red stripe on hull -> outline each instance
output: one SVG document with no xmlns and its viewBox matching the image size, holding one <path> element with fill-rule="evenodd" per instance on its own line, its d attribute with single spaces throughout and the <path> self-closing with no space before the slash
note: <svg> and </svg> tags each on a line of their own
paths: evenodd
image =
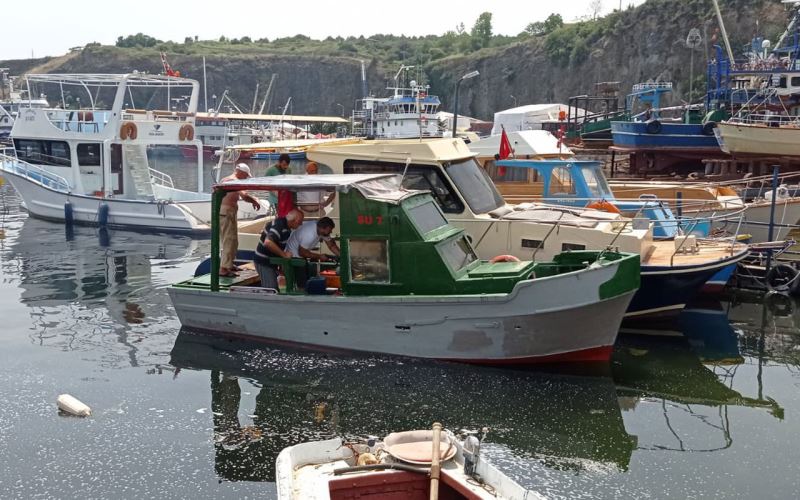
<svg viewBox="0 0 800 500">
<path fill-rule="evenodd" d="M 394 356 L 415 357 L 421 359 L 433 359 L 444 361 L 487 366 L 518 366 L 536 364 L 574 363 L 585 363 L 608 362 L 612 356 L 613 346 L 603 346 L 549 355 L 516 357 L 492 359 L 446 358 L 425 358 L 414 356 L 332 347 L 267 338 L 245 334 L 220 332 L 192 327 L 186 327 L 190 330 L 217 336 L 221 335 L 229 337 L 256 341 L 266 345 L 270 345 L 304 349 L 319 352 L 338 353 L 342 354 L 355 353 L 372 355 L 379 354 Z"/>
</svg>

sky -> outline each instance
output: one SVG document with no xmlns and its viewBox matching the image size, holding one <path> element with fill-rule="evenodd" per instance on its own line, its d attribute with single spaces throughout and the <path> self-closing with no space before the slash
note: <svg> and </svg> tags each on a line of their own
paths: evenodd
<svg viewBox="0 0 800 500">
<path fill-rule="evenodd" d="M 271 39 L 302 34 L 318 40 L 330 36 L 369 36 L 377 33 L 414 36 L 445 33 L 463 22 L 468 30 L 480 14 L 487 10 L 493 13 L 493 30 L 496 34 L 517 35 L 531 22 L 544 20 L 552 13 L 560 13 L 566 22 L 587 15 L 594 0 L 476 0 L 409 2 L 378 0 L 267 0 L 253 1 L 237 0 L 184 2 L 172 0 L 138 0 L 134 2 L 114 2 L 107 0 L 37 0 L 30 5 L 25 1 L 3 0 L 2 17 L 13 22 L 4 22 L 0 34 L 0 60 L 62 55 L 70 48 L 93 42 L 112 45 L 118 37 L 141 32 L 162 40 L 183 41 L 186 36 L 197 36 L 201 39 L 238 38 L 245 36 Z M 620 0 L 601 0 L 603 14 L 620 7 Z M 621 0 L 622 6 L 642 4 L 645 0 Z"/>
</svg>

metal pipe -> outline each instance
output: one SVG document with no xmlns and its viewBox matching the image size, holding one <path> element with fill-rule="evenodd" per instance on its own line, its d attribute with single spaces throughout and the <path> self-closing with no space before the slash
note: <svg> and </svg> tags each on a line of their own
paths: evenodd
<svg viewBox="0 0 800 500">
<path fill-rule="evenodd" d="M 722 18 L 721 11 L 719 5 L 718 0 L 713 0 L 713 4 L 718 22 L 719 22 L 721 32 L 726 49 L 729 59 L 730 63 L 733 64 L 734 60 L 734 56 L 727 33 L 724 22 Z"/>
<path fill-rule="evenodd" d="M 779 165 L 773 165 L 772 190 L 772 197 L 770 207 L 770 215 L 768 231 L 768 241 L 773 241 L 775 223 L 774 222 L 777 195 L 779 172 Z M 773 251 L 770 248 L 767 252 L 766 272 L 769 272 L 772 264 Z"/>
</svg>

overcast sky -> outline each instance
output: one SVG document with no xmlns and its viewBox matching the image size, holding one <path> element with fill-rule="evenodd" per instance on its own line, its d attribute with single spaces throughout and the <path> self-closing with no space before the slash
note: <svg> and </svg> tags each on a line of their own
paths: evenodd
<svg viewBox="0 0 800 500">
<path fill-rule="evenodd" d="M 183 41 L 186 36 L 198 36 L 202 39 L 216 39 L 223 35 L 230 37 L 273 38 L 303 34 L 319 40 L 328 36 L 370 35 L 379 33 L 405 35 L 441 34 L 463 22 L 468 30 L 480 13 L 488 10 L 493 13 L 494 33 L 516 36 L 530 22 L 542 20 L 555 11 L 567 21 L 587 15 L 593 0 L 476 0 L 409 2 L 378 0 L 257 0 L 224 0 L 220 2 L 161 0 L 137 0 L 133 2 L 116 2 L 109 0 L 34 0 L 19 1 L 3 0 L 0 36 L 0 60 L 61 55 L 70 48 L 94 41 L 112 45 L 118 37 L 141 32 L 163 40 Z M 620 6 L 620 0 L 601 0 L 604 14 Z M 622 5 L 641 4 L 645 0 L 622 0 Z"/>
</svg>

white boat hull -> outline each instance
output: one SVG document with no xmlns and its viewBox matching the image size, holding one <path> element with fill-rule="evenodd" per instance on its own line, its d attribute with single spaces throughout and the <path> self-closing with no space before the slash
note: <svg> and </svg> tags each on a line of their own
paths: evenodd
<svg viewBox="0 0 800 500">
<path fill-rule="evenodd" d="M 622 319 L 634 292 L 603 300 L 599 296 L 600 285 L 612 279 L 617 269 L 616 264 L 551 277 L 519 282 L 510 294 L 446 297 L 420 296 L 385 297 L 365 297 L 268 295 L 170 287 L 169 293 L 182 324 L 193 329 L 266 339 L 277 343 L 338 350 L 374 352 L 386 354 L 487 364 L 516 364 L 557 361 L 595 361 L 608 359 Z"/>
<path fill-rule="evenodd" d="M 109 209 L 107 226 L 111 228 L 169 232 L 193 234 L 210 234 L 211 201 L 209 196 L 207 200 L 191 200 L 178 202 L 166 201 L 156 201 L 103 198 L 69 193 L 50 188 L 6 169 L 3 173 L 6 179 L 17 191 L 30 215 L 42 219 L 60 222 L 65 221 L 65 202 L 71 202 L 74 222 L 78 224 L 98 225 L 98 209 L 102 203 L 108 204 Z M 251 217 L 255 214 L 249 204 L 243 204 L 240 208 L 240 218 Z"/>
<path fill-rule="evenodd" d="M 763 125 L 724 123 L 719 123 L 715 132 L 722 150 L 734 156 L 796 157 L 800 157 L 800 128 L 788 127 L 770 127 Z"/>
</svg>

